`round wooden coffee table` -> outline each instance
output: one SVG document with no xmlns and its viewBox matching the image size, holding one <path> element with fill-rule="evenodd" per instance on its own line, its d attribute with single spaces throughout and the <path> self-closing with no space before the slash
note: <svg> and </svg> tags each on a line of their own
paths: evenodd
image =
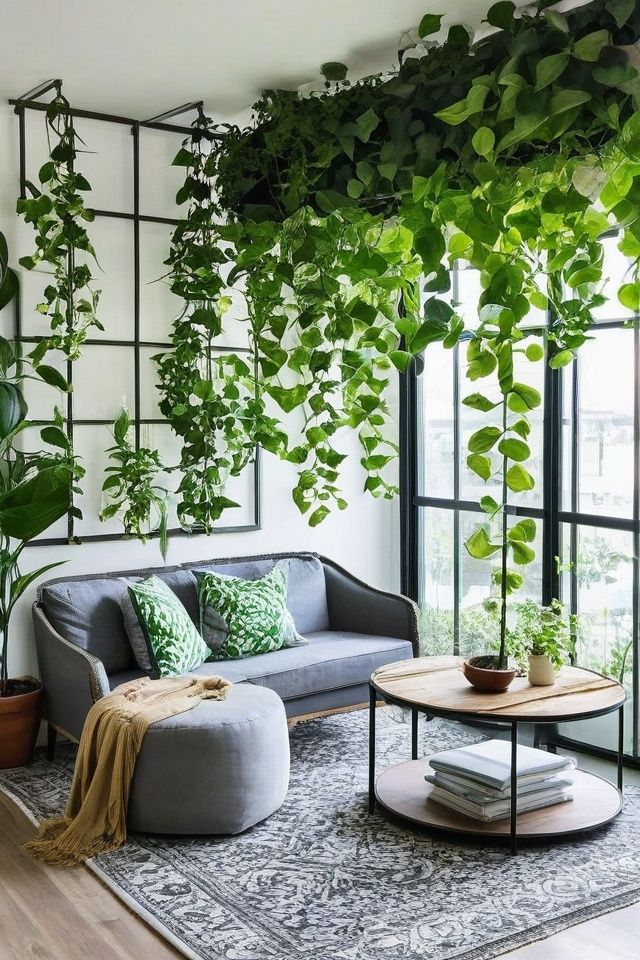
<svg viewBox="0 0 640 960">
<path fill-rule="evenodd" d="M 518 839 L 567 836 L 599 827 L 611 821 L 621 811 L 623 796 L 623 750 L 625 690 L 621 684 L 596 672 L 575 667 L 563 667 L 555 685 L 546 687 L 531 686 L 525 678 L 517 678 L 505 693 L 485 693 L 471 687 L 461 671 L 462 657 L 425 657 L 386 665 L 373 673 L 370 680 L 369 767 L 369 810 L 373 811 L 376 801 L 389 812 L 419 826 L 466 836 L 479 836 L 509 839 L 511 851 L 516 852 Z M 511 746 L 511 806 L 509 818 L 486 824 L 449 809 L 429 797 L 433 786 L 423 779 L 428 770 L 428 758 L 418 759 L 418 713 L 460 721 L 486 721 L 510 728 Z M 617 769 L 617 786 L 598 776 L 579 770 L 572 771 L 574 801 L 517 815 L 516 755 L 519 723 L 545 724 L 603 716 L 619 710 Z M 412 710 L 412 760 L 388 767 L 375 779 L 376 702 L 380 700 Z"/>
</svg>

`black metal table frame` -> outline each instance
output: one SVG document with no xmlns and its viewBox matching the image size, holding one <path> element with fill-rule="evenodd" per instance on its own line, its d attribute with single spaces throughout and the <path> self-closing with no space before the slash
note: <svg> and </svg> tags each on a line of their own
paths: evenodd
<svg viewBox="0 0 640 960">
<path fill-rule="evenodd" d="M 494 719 L 478 713 L 456 711 L 416 705 L 404 699 L 395 697 L 379 689 L 370 679 L 369 684 L 369 757 L 368 790 L 369 812 L 374 812 L 376 800 L 375 790 L 376 772 L 376 708 L 379 700 L 411 711 L 411 760 L 418 760 L 418 716 L 423 712 L 428 720 L 438 717 L 464 723 L 477 721 L 490 722 L 492 726 L 510 727 L 511 759 L 510 830 L 510 852 L 514 855 L 517 851 L 517 763 L 518 726 L 525 723 L 537 726 L 553 723 L 595 718 L 618 711 L 617 789 L 623 802 L 624 713 L 626 695 L 621 703 L 603 709 L 581 713 L 567 717 L 548 717 L 537 719 L 526 716 Z"/>
</svg>

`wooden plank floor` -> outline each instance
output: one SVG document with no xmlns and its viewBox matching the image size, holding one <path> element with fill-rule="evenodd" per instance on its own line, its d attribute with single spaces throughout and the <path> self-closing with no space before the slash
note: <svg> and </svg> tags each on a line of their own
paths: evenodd
<svg viewBox="0 0 640 960">
<path fill-rule="evenodd" d="M 85 867 L 66 870 L 44 866 L 23 854 L 18 846 L 33 834 L 34 829 L 22 812 L 0 792 L 0 960 L 140 960 L 174 960 L 182 955 L 133 914 Z"/>
<path fill-rule="evenodd" d="M 0 792 L 0 960 L 147 960 L 174 960 L 181 955 L 131 912 L 86 868 L 63 870 L 44 866 L 24 855 L 18 846 L 34 832 L 25 815 Z M 544 940 L 504 955 L 501 960 L 638 960 L 640 956 L 640 903 L 569 929 Z"/>
</svg>

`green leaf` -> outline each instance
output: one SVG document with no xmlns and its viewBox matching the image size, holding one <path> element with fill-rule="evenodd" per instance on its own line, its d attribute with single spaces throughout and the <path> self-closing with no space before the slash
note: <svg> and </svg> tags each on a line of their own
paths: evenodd
<svg viewBox="0 0 640 960">
<path fill-rule="evenodd" d="M 551 27 L 556 30 L 568 34 L 570 31 L 569 24 L 564 16 L 560 13 L 554 10 L 544 10 L 544 16 Z"/>
<path fill-rule="evenodd" d="M 11 302 L 17 294 L 19 289 L 19 283 L 17 275 L 13 269 L 7 269 L 0 287 L 0 311 Z"/>
<path fill-rule="evenodd" d="M 542 399 L 540 393 L 534 388 L 519 382 L 514 382 L 508 401 L 510 409 L 518 413 L 523 413 L 535 409 L 540 406 Z"/>
<path fill-rule="evenodd" d="M 321 505 L 315 509 L 313 513 L 309 516 L 309 524 L 312 528 L 318 525 L 329 515 L 330 511 L 328 507 Z"/>
<path fill-rule="evenodd" d="M 483 511 L 491 516 L 495 515 L 501 508 L 501 506 L 492 496 L 486 495 L 481 497 L 479 502 Z"/>
<path fill-rule="evenodd" d="M 636 0 L 607 0 L 606 4 L 606 8 L 614 18 L 618 27 L 622 27 L 628 20 L 636 7 Z"/>
<path fill-rule="evenodd" d="M 456 102 L 448 107 L 436 112 L 434 115 L 437 118 L 450 125 L 458 125 L 466 121 L 471 114 L 467 104 L 467 98 Z"/>
<path fill-rule="evenodd" d="M 498 450 L 501 455 L 511 460 L 520 462 L 525 461 L 530 458 L 530 448 L 524 441 L 513 438 L 503 438 L 498 445 Z"/>
<path fill-rule="evenodd" d="M 558 369 L 571 363 L 574 358 L 574 354 L 572 350 L 566 349 L 567 350 L 562 350 L 552 356 L 549 360 L 549 366 L 553 369 Z"/>
<path fill-rule="evenodd" d="M 467 447 L 471 453 L 485 453 L 492 449 L 498 441 L 502 435 L 502 431 L 498 427 L 492 426 L 486 426 L 473 433 L 469 439 Z"/>
<path fill-rule="evenodd" d="M 480 527 L 471 535 L 465 543 L 465 547 L 470 556 L 475 559 L 485 559 L 492 556 L 501 549 L 501 545 L 493 543 L 490 541 L 487 529 L 484 527 Z"/>
<path fill-rule="evenodd" d="M 445 253 L 446 246 L 444 237 L 441 230 L 433 225 L 427 224 L 414 234 L 413 241 L 413 247 L 422 260 L 424 272 L 427 275 L 437 270 Z"/>
<path fill-rule="evenodd" d="M 514 20 L 515 4 L 509 0 L 501 0 L 491 6 L 487 14 L 486 20 L 491 25 L 501 29 L 508 30 L 511 26 Z"/>
<path fill-rule="evenodd" d="M 356 119 L 355 123 L 357 130 L 357 135 L 362 142 L 366 143 L 370 140 L 371 135 L 376 129 L 380 123 L 380 119 L 373 109 L 371 107 Z"/>
<path fill-rule="evenodd" d="M 39 469 L 37 475 L 18 484 L 0 496 L 0 528 L 4 535 L 26 542 L 38 536 L 68 511 L 71 503 L 71 482 L 70 473 L 67 467 L 58 465 Z"/>
<path fill-rule="evenodd" d="M 346 77 L 348 73 L 348 67 L 343 63 L 335 61 L 322 63 L 320 70 L 323 77 L 329 82 L 336 82 L 343 81 Z"/>
<path fill-rule="evenodd" d="M 421 39 L 432 35 L 438 32 L 441 27 L 442 15 L 426 14 L 428 15 L 423 16 L 418 27 L 418 34 Z"/>
<path fill-rule="evenodd" d="M 175 156 L 172 162 L 172 166 L 182 166 L 189 167 L 194 165 L 194 158 L 191 152 L 184 147 L 182 147 Z"/>
<path fill-rule="evenodd" d="M 357 180 L 352 178 L 348 181 L 347 186 L 347 192 L 350 197 L 357 199 L 361 196 L 364 190 L 364 184 L 361 180 Z"/>
<path fill-rule="evenodd" d="M 565 89 L 551 96 L 549 111 L 549 116 L 553 117 L 579 106 L 591 100 L 593 95 L 585 91 Z"/>
<path fill-rule="evenodd" d="M 69 449 L 69 441 L 66 434 L 59 427 L 51 425 L 43 428 L 40 432 L 41 439 L 47 444 L 58 447 L 64 450 Z"/>
<path fill-rule="evenodd" d="M 492 464 L 490 458 L 479 454 L 474 454 L 467 457 L 466 461 L 468 468 L 482 479 L 486 481 L 491 477 L 492 471 Z"/>
<path fill-rule="evenodd" d="M 510 542 L 513 559 L 516 564 L 523 566 L 532 562 L 535 558 L 535 551 L 530 547 L 528 545 L 516 540 Z"/>
<path fill-rule="evenodd" d="M 64 392 L 68 392 L 72 389 L 69 384 L 62 374 L 54 367 L 42 364 L 35 369 L 36 374 L 45 382 L 50 385 L 58 388 Z"/>
<path fill-rule="evenodd" d="M 483 412 L 488 412 L 496 408 L 500 404 L 497 402 L 493 402 L 480 393 L 473 393 L 462 400 L 463 404 L 473 409 L 479 410 Z"/>
<path fill-rule="evenodd" d="M 525 355 L 529 361 L 536 362 L 542 360 L 544 357 L 544 349 L 541 344 L 533 343 L 528 345 L 525 351 Z"/>
<path fill-rule="evenodd" d="M 488 127 L 482 125 L 474 134 L 472 138 L 472 145 L 477 154 L 488 159 L 491 158 L 495 144 L 495 133 Z"/>
<path fill-rule="evenodd" d="M 318 208 L 324 213 L 329 214 L 339 209 L 350 206 L 352 207 L 356 205 L 354 200 L 346 195 L 333 190 L 324 190 L 316 192 L 315 197 Z"/>
<path fill-rule="evenodd" d="M 309 390 L 308 386 L 304 384 L 299 384 L 291 388 L 283 388 L 271 385 L 268 387 L 268 391 L 272 397 L 287 414 L 306 401 Z"/>
<path fill-rule="evenodd" d="M 603 47 L 609 43 L 609 33 L 605 28 L 591 33 L 575 42 L 573 49 L 573 55 L 580 60 L 590 62 L 594 62 L 598 60 Z"/>
<path fill-rule="evenodd" d="M 534 542 L 536 534 L 536 525 L 534 520 L 530 518 L 524 518 L 516 523 L 508 530 L 507 535 L 509 540 L 514 540 L 525 542 Z"/>
<path fill-rule="evenodd" d="M 636 281 L 631 283 L 624 284 L 618 291 L 618 298 L 621 304 L 632 311 L 637 312 L 640 310 L 640 282 Z"/>
<path fill-rule="evenodd" d="M 556 53 L 545 57 L 540 60 L 536 67 L 536 81 L 535 90 L 539 91 L 545 88 L 554 82 L 565 70 L 570 58 L 569 53 Z"/>
<path fill-rule="evenodd" d="M 512 492 L 520 493 L 534 489 L 535 484 L 534 479 L 528 471 L 518 463 L 510 467 L 506 474 L 506 481 L 507 485 Z"/>
<path fill-rule="evenodd" d="M 48 571 L 64 564 L 67 561 L 55 561 L 38 568 L 13 580 L 10 586 L 10 600 L 13 605 L 24 593 L 33 582 Z"/>
</svg>

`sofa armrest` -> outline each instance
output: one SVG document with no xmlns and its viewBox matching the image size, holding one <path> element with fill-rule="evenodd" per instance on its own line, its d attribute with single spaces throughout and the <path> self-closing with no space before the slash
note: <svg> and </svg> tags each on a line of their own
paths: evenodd
<svg viewBox="0 0 640 960">
<path fill-rule="evenodd" d="M 34 603 L 33 610 L 36 645 L 40 674 L 45 690 L 44 716 L 46 720 L 71 737 L 79 740 L 86 717 L 93 703 L 110 692 L 108 680 L 103 663 L 91 654 L 62 637 L 52 626 L 39 603 Z"/>
<path fill-rule="evenodd" d="M 414 656 L 419 656 L 418 608 L 415 603 L 405 596 L 379 590 L 364 583 L 333 562 L 322 557 L 325 575 L 330 626 L 332 630 L 339 630 L 398 638 L 411 642 Z"/>
</svg>

